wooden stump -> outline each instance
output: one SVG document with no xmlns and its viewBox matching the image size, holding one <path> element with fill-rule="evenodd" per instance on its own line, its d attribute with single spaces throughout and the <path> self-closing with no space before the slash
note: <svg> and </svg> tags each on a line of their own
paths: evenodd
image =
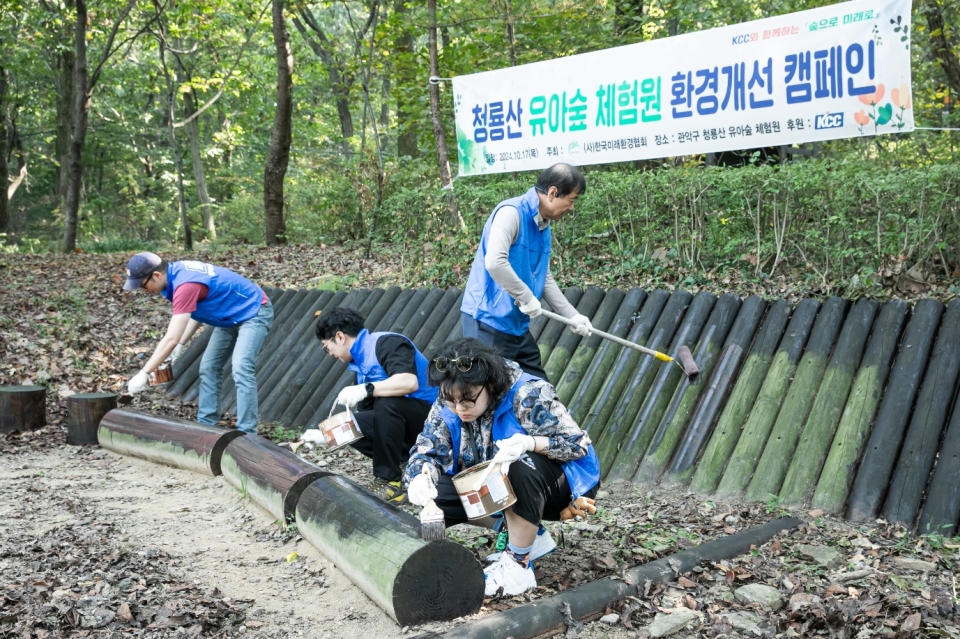
<svg viewBox="0 0 960 639">
<path fill-rule="evenodd" d="M 325 555 L 365 593 L 402 626 L 453 619 L 478 612 L 483 601 L 484 578 L 481 566 L 471 552 L 462 545 L 449 541 L 424 542 L 419 535 L 419 523 L 416 518 L 377 498 L 342 476 L 332 475 L 315 480 L 302 494 L 296 508 L 296 521 L 300 534 Z"/>
<path fill-rule="evenodd" d="M 226 447 L 234 439 L 244 436 L 243 432 L 205 425 L 181 419 L 158 416 L 126 409 L 114 409 L 107 413 L 101 420 L 97 435 L 100 446 L 121 454 L 140 458 L 153 462 L 215 476 L 220 475 L 221 458 Z"/>
<path fill-rule="evenodd" d="M 7 386 L 0 388 L 0 434 L 6 434 L 18 431 L 23 432 L 46 426 L 45 404 L 46 400 L 46 386 Z"/>
<path fill-rule="evenodd" d="M 66 440 L 67 444 L 80 446 L 87 445 L 98 445 L 97 431 L 101 420 L 105 414 L 117 407 L 117 393 L 83 393 L 70 396 L 67 401 L 68 409 L 68 430 Z"/>
<path fill-rule="evenodd" d="M 272 442 L 257 435 L 248 435 L 233 441 L 226 447 L 221 462 L 222 473 L 226 480 L 283 523 L 293 522 L 296 504 L 305 488 L 318 478 L 331 474 L 306 461 L 290 451 L 279 447 Z"/>
</svg>

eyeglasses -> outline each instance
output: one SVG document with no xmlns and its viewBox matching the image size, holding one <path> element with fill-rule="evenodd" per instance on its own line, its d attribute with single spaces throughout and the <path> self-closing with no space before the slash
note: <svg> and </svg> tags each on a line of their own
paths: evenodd
<svg viewBox="0 0 960 639">
<path fill-rule="evenodd" d="M 472 410 L 476 405 L 477 401 L 486 389 L 484 386 L 473 398 L 464 397 L 459 400 L 455 400 L 448 396 L 441 394 L 440 398 L 443 403 L 452 410 L 456 409 L 458 405 L 464 410 Z"/>
<path fill-rule="evenodd" d="M 146 286 L 148 282 L 152 279 L 152 273 L 150 273 L 147 277 L 142 280 L 140 287 L 146 290 Z"/>
<path fill-rule="evenodd" d="M 473 365 L 479 358 L 473 357 L 462 356 L 453 359 L 444 357 L 438 357 L 433 360 L 434 365 L 438 371 L 443 372 L 450 370 L 451 366 L 455 366 L 459 371 L 464 372 L 470 371 Z"/>
</svg>

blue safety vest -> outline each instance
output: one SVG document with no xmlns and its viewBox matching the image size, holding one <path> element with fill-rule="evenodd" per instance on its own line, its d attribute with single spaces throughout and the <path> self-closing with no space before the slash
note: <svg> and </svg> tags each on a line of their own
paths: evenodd
<svg viewBox="0 0 960 639">
<path fill-rule="evenodd" d="M 549 226 L 541 231 L 535 219 L 539 208 L 539 196 L 535 188 L 531 188 L 524 195 L 501 202 L 489 217 L 484 226 L 482 236 L 465 289 L 461 311 L 504 333 L 520 336 L 526 332 L 529 324 L 529 316 L 521 312 L 510 295 L 491 277 L 485 266 L 488 239 L 491 225 L 496 214 L 503 206 L 511 206 L 517 209 L 520 215 L 519 233 L 516 240 L 510 247 L 508 261 L 517 275 L 530 289 L 537 300 L 542 297 L 548 272 L 552 242 L 551 230 Z"/>
<path fill-rule="evenodd" d="M 586 493 L 600 482 L 600 469 L 599 460 L 592 444 L 590 444 L 586 455 L 578 460 L 560 462 L 567 480 L 574 500 Z M 497 407 L 494 414 L 492 437 L 494 441 L 505 439 L 515 434 L 529 434 L 522 426 L 516 416 L 513 408 L 515 393 L 524 383 L 540 378 L 524 373 L 509 390 Z M 459 455 L 462 423 L 459 417 L 447 407 L 442 406 L 440 413 L 450 433 L 453 459 L 452 466 L 446 470 L 447 474 L 455 475 L 458 471 L 458 459 Z"/>
<path fill-rule="evenodd" d="M 208 290 L 207 296 L 202 300 L 198 300 L 197 307 L 191 314 L 191 319 L 216 327 L 228 328 L 236 326 L 258 315 L 264 295 L 263 290 L 247 279 L 227 269 L 202 262 L 189 260 L 169 263 L 167 270 L 167 286 L 162 295 L 172 302 L 176 288 L 185 283 L 194 282 L 207 286 Z"/>
<path fill-rule="evenodd" d="M 408 341 L 414 349 L 418 383 L 418 389 L 414 392 L 404 396 L 422 400 L 432 404 L 437 398 L 439 389 L 429 385 L 427 373 L 429 362 L 416 347 L 410 339 L 398 333 L 383 332 L 369 333 L 366 329 L 362 329 L 358 335 L 350 351 L 353 361 L 347 368 L 356 372 L 357 384 L 362 384 L 376 382 L 387 379 L 388 375 L 379 362 L 376 355 L 376 344 L 380 337 L 393 335 L 401 337 Z"/>
</svg>

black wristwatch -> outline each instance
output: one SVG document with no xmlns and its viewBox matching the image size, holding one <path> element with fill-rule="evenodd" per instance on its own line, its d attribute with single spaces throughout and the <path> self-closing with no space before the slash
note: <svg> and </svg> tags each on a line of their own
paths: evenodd
<svg viewBox="0 0 960 639">
<path fill-rule="evenodd" d="M 374 384 L 369 382 L 365 384 L 366 394 L 367 392 L 367 398 L 369 399 L 374 397 L 374 393 L 375 389 Z"/>
</svg>

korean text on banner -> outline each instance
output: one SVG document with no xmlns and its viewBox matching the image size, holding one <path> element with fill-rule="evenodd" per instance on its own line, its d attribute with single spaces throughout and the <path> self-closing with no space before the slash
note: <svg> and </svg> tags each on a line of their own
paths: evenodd
<svg viewBox="0 0 960 639">
<path fill-rule="evenodd" d="M 911 0 L 858 0 L 787 15 L 532 64 L 457 77 L 453 81 L 460 176 L 539 169 L 560 161 L 584 165 L 732 150 L 909 131 L 914 129 L 911 95 L 910 44 Z"/>
</svg>

